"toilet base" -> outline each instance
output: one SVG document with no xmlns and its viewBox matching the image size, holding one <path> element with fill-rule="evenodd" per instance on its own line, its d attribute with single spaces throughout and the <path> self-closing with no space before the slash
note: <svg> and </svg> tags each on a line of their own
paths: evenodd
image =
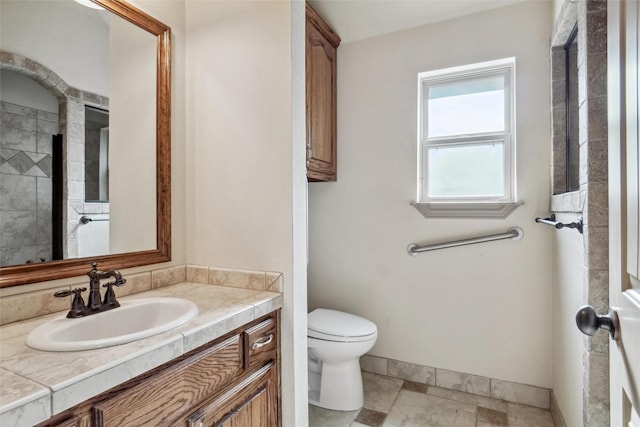
<svg viewBox="0 0 640 427">
<path fill-rule="evenodd" d="M 359 358 L 335 364 L 325 362 L 321 364 L 321 372 L 319 376 L 319 388 L 309 388 L 309 403 L 316 406 L 332 410 L 347 411 L 356 410 L 362 408 L 364 402 L 362 376 L 360 369 Z M 310 381 L 311 384 L 316 381 Z"/>
</svg>

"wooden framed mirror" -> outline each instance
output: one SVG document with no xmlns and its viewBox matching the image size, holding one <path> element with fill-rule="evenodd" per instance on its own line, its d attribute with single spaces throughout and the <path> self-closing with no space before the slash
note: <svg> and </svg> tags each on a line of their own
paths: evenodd
<svg viewBox="0 0 640 427">
<path fill-rule="evenodd" d="M 71 250 L 72 239 L 68 239 L 69 250 L 65 247 L 64 259 L 20 261 L 0 267 L 0 288 L 83 275 L 90 270 L 91 262 L 98 262 L 101 270 L 118 269 L 171 261 L 171 89 L 170 85 L 171 65 L 170 28 L 153 17 L 122 0 L 91 0 L 90 4 L 104 9 L 100 18 L 108 26 L 116 26 L 108 35 L 110 42 L 128 46 L 127 58 L 114 57 L 113 45 L 109 47 L 113 62 L 119 61 L 118 65 L 108 64 L 112 88 L 118 84 L 119 93 L 126 93 L 129 98 L 113 99 L 97 96 L 92 92 L 67 84 L 63 74 L 41 63 L 3 49 L 0 55 L 2 71 L 23 68 L 23 73 L 37 81 L 44 75 L 57 77 L 54 82 L 45 82 L 44 88 L 52 87 L 60 103 L 66 110 L 60 112 L 60 123 L 66 130 L 60 133 L 72 140 L 74 131 L 69 123 L 73 114 L 69 109 L 69 96 L 85 109 L 104 103 L 117 112 L 117 105 L 148 98 L 147 104 L 138 107 L 141 116 L 146 116 L 146 121 L 131 114 L 124 114 L 126 123 L 107 127 L 110 136 L 115 134 L 120 156 L 112 158 L 108 163 L 117 171 L 121 163 L 126 165 L 119 179 L 119 188 L 129 188 L 127 196 L 119 198 L 105 209 L 112 225 L 118 221 L 123 225 L 109 235 L 124 236 L 134 242 L 139 228 L 150 230 L 143 239 L 146 243 L 140 245 L 114 244 L 109 251 L 89 256 Z M 81 227 L 83 212 L 80 208 L 72 214 L 67 213 L 79 205 L 89 206 L 82 190 L 82 197 L 74 204 L 67 199 L 63 202 L 67 225 L 62 228 Z M 123 25 L 135 26 L 136 30 L 150 40 L 144 53 L 135 51 L 138 47 L 128 37 Z M 73 169 L 73 165 L 63 168 L 65 194 L 73 192 Z M 137 97 L 141 81 L 150 81 L 150 98 Z M 25 158 L 19 148 L 3 145 L 3 160 L 16 153 Z M 141 133 L 152 142 L 142 150 L 138 145 Z M 137 78 L 129 76 L 127 68 L 142 70 Z M 67 142 L 67 151 L 63 153 L 65 161 L 73 156 L 68 148 L 71 143 Z M 141 185 L 138 175 L 145 173 L 147 185 Z M 138 198 L 144 205 L 143 211 L 135 207 Z M 138 155 L 140 160 L 129 160 L 128 155 Z M 143 121 L 148 127 L 134 129 Z M 137 63 L 143 57 L 148 59 L 146 64 Z M 113 79 L 114 69 L 121 74 Z M 32 4 L 36 2 L 12 2 Z M 45 2 L 51 4 L 60 2 Z"/>
</svg>

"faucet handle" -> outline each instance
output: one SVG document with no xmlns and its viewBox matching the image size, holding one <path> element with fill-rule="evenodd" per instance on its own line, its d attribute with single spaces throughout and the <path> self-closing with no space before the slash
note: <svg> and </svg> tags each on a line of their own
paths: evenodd
<svg viewBox="0 0 640 427">
<path fill-rule="evenodd" d="M 73 311 L 80 312 L 85 309 L 85 304 L 83 299 L 81 293 L 87 290 L 85 287 L 81 287 L 83 288 L 76 288 L 71 291 L 74 295 L 74 298 L 73 298 L 71 310 Z"/>
<path fill-rule="evenodd" d="M 69 296 L 73 294 L 74 293 L 70 290 L 59 290 L 61 291 L 57 291 L 52 295 L 55 297 L 60 298 Z"/>
<path fill-rule="evenodd" d="M 119 307 L 120 305 L 116 298 L 115 291 L 114 293 L 113 287 L 114 285 L 119 287 L 124 285 L 127 281 L 124 279 L 117 279 L 114 281 L 106 283 L 101 286 L 108 289 L 107 290 L 104 295 L 103 305 L 113 307 L 111 308 Z"/>
<path fill-rule="evenodd" d="M 72 290 L 64 290 L 58 291 L 54 293 L 54 297 L 66 297 L 72 295 L 74 295 L 71 305 L 71 309 L 67 315 L 68 318 L 75 318 L 80 317 L 85 309 L 85 304 L 81 294 L 82 292 L 86 291 L 86 288 L 76 288 Z"/>
</svg>

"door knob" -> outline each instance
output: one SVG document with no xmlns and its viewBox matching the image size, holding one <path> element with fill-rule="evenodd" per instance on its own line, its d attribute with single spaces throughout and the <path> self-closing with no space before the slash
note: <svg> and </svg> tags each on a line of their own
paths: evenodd
<svg viewBox="0 0 640 427">
<path fill-rule="evenodd" d="M 616 340 L 619 338 L 619 323 L 617 314 L 611 307 L 607 315 L 598 315 L 594 308 L 588 305 L 584 305 L 577 310 L 576 317 L 576 323 L 581 332 L 590 336 L 594 335 L 598 329 L 604 329 L 610 332 L 611 339 Z"/>
</svg>

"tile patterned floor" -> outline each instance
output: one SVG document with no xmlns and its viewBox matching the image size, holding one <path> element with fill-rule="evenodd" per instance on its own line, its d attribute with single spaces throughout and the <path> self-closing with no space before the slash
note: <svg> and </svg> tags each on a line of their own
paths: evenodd
<svg viewBox="0 0 640 427">
<path fill-rule="evenodd" d="M 546 410 L 432 386 L 405 381 L 390 377 L 363 372 L 363 380 L 365 397 L 364 408 L 356 411 L 333 411 L 309 405 L 309 427 L 530 427 L 555 427 L 550 412 Z"/>
</svg>

